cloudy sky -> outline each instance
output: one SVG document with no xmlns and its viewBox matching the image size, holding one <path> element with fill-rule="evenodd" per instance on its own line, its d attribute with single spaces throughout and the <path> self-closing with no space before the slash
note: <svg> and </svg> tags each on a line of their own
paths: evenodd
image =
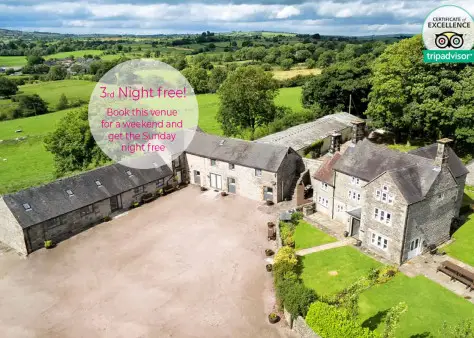
<svg viewBox="0 0 474 338">
<path fill-rule="evenodd" d="M 318 33 L 328 35 L 361 35 L 407 33 L 420 33 L 424 17 L 433 9 L 442 4 L 457 4 L 474 14 L 474 0 L 449 1 L 429 0 L 409 0 L 403 1 L 383 0 L 237 0 L 232 2 L 221 0 L 186 0 L 182 1 L 164 0 L 117 0 L 62 1 L 54 0 L 0 0 L 0 28 L 68 33 L 154 34 L 165 33 L 194 33 L 206 30 L 217 32 L 266 30 L 305 33 Z"/>
</svg>

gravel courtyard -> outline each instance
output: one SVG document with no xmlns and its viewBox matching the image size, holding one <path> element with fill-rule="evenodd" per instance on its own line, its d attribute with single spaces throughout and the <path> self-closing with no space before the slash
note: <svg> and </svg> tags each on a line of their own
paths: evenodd
<svg viewBox="0 0 474 338">
<path fill-rule="evenodd" d="M 266 238 L 266 223 L 272 217 L 259 210 L 258 203 L 236 196 L 223 197 L 212 191 L 202 193 L 197 187 L 188 187 L 98 226 L 61 243 L 52 250 L 39 250 L 24 260 L 12 252 L 0 253 L 0 330 L 2 337 L 235 337 L 287 337 L 288 329 L 281 323 L 274 325 L 269 324 L 266 316 L 272 308 L 274 302 L 271 290 L 271 277 L 265 270 L 264 250 L 269 245 Z"/>
</svg>

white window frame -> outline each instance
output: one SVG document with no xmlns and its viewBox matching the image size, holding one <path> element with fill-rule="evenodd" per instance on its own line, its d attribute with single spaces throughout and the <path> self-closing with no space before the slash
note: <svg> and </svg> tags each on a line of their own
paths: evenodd
<svg viewBox="0 0 474 338">
<path fill-rule="evenodd" d="M 381 250 L 386 251 L 388 250 L 388 238 L 377 233 L 373 231 L 371 231 L 371 240 L 370 242 L 372 246 L 376 247 Z"/>
<path fill-rule="evenodd" d="M 229 163 L 229 170 L 235 170 L 235 164 L 231 163 Z"/>
<path fill-rule="evenodd" d="M 351 176 L 351 183 L 354 185 L 360 185 L 360 179 L 353 176 Z"/>
<path fill-rule="evenodd" d="M 318 203 L 322 206 L 326 208 L 328 208 L 329 204 L 329 200 L 327 198 L 320 196 L 318 196 Z"/>
<path fill-rule="evenodd" d="M 214 167 L 217 166 L 217 160 L 215 159 L 210 159 L 210 165 Z"/>
<path fill-rule="evenodd" d="M 375 193 L 375 198 L 378 200 L 382 199 L 381 198 L 381 192 L 380 190 L 376 190 Z"/>
<path fill-rule="evenodd" d="M 30 204 L 28 203 L 23 203 L 23 208 L 24 206 L 25 211 L 31 211 L 32 209 Z"/>
<path fill-rule="evenodd" d="M 255 169 L 255 176 L 257 177 L 261 177 L 262 175 L 262 170 L 260 169 Z"/>
<path fill-rule="evenodd" d="M 387 212 L 387 211 L 376 207 L 375 209 L 374 207 L 373 218 L 373 219 L 377 221 L 387 225 L 391 225 L 392 223 L 392 216 L 391 212 Z"/>
<path fill-rule="evenodd" d="M 325 191 L 329 190 L 328 189 L 328 184 L 324 182 L 321 182 L 321 189 Z"/>
<path fill-rule="evenodd" d="M 361 194 L 358 192 L 357 191 L 349 190 L 349 199 L 356 201 L 360 201 L 361 199 Z"/>
</svg>

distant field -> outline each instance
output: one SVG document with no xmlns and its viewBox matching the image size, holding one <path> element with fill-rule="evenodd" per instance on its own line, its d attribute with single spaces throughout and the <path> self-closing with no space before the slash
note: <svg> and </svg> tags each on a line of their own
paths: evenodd
<svg viewBox="0 0 474 338">
<path fill-rule="evenodd" d="M 22 136 L 28 136 L 27 140 L 16 142 L 4 142 L 0 144 L 0 194 L 24 188 L 53 180 L 53 156 L 43 148 L 43 137 L 48 133 L 54 130 L 58 122 L 68 111 L 60 111 L 44 115 L 22 119 L 0 122 L 0 140 L 10 140 Z M 36 92 L 52 105 L 56 105 L 60 94 L 64 92 L 66 96 L 84 98 L 88 100 L 95 83 L 86 81 L 67 80 L 24 86 L 28 92 Z M 200 109 L 199 126 L 206 132 L 219 135 L 223 133 L 215 119 L 219 103 L 217 94 L 198 95 L 198 101 Z M 300 101 L 301 88 L 282 88 L 279 95 L 276 99 L 276 103 L 298 110 L 302 109 Z M 23 133 L 14 133 L 18 129 L 22 129 Z M 3 161 L 4 157 L 8 161 Z"/>
<path fill-rule="evenodd" d="M 26 65 L 27 61 L 25 56 L 0 56 L 0 67 L 20 67 Z"/>
<path fill-rule="evenodd" d="M 37 94 L 48 103 L 48 104 L 53 110 L 58 103 L 60 95 L 64 93 L 69 100 L 74 99 L 80 99 L 88 101 L 92 92 L 96 84 L 95 82 L 80 80 L 63 80 L 61 81 L 43 82 L 41 83 L 24 85 L 19 88 L 20 92 L 27 94 Z"/>
<path fill-rule="evenodd" d="M 85 55 L 93 55 L 93 56 L 97 55 L 101 55 L 104 51 L 100 50 L 77 50 L 79 51 L 63 52 L 49 55 L 44 57 L 46 59 L 51 59 L 55 58 L 58 59 L 62 59 L 67 58 L 71 56 L 78 57 L 82 57 Z"/>
<path fill-rule="evenodd" d="M 278 80 L 283 80 L 293 78 L 299 75 L 305 76 L 310 75 L 317 75 L 321 74 L 321 69 L 320 69 L 314 68 L 316 69 L 292 69 L 287 71 L 279 70 L 273 70 L 274 78 Z"/>
</svg>

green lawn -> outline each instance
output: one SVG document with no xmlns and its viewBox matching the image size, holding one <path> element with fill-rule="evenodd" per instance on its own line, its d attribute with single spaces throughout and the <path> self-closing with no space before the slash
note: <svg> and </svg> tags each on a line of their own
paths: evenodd
<svg viewBox="0 0 474 338">
<path fill-rule="evenodd" d="M 62 59 L 67 58 L 71 56 L 74 56 L 75 58 L 79 57 L 83 57 L 85 55 L 90 55 L 94 56 L 96 55 L 100 55 L 105 51 L 99 50 L 77 50 L 79 51 L 63 52 L 49 55 L 44 57 L 46 59 L 54 59 L 52 58 L 58 59 Z"/>
<path fill-rule="evenodd" d="M 295 111 L 299 111 L 303 110 L 302 101 L 301 103 L 302 87 L 293 87 L 291 88 L 281 88 L 278 96 L 276 97 L 275 102 L 277 105 L 289 107 Z"/>
<path fill-rule="evenodd" d="M 455 240 L 450 244 L 443 248 L 446 253 L 451 256 L 472 266 L 474 266 L 474 213 L 471 213 L 469 216 L 467 221 L 454 233 L 452 237 Z"/>
<path fill-rule="evenodd" d="M 296 250 L 313 247 L 337 241 L 336 239 L 322 231 L 316 228 L 310 224 L 304 221 L 300 221 L 295 230 L 294 237 Z"/>
<path fill-rule="evenodd" d="M 318 294 L 329 295 L 336 293 L 349 285 L 368 273 L 372 268 L 376 268 L 382 265 L 382 264 L 369 257 L 350 246 L 342 247 L 318 252 L 304 256 L 302 258 L 303 269 L 301 275 L 303 282 L 310 288 L 314 289 Z"/>
<path fill-rule="evenodd" d="M 64 93 L 69 100 L 74 99 L 81 99 L 88 102 L 91 94 L 96 84 L 96 82 L 81 80 L 60 80 L 62 81 L 40 82 L 42 83 L 24 85 L 19 87 L 19 92 L 26 94 L 37 94 L 48 103 L 51 109 L 54 109 L 58 102 L 60 96 Z"/>
<path fill-rule="evenodd" d="M 5 143 L 0 144 L 0 194 L 25 188 L 53 180 L 53 158 L 51 154 L 44 149 L 42 137 L 39 136 L 22 141 Z"/>
<path fill-rule="evenodd" d="M 474 319 L 474 305 L 434 282 L 423 276 L 418 276 L 414 278 L 410 278 L 400 273 L 392 280 L 384 284 L 375 286 L 361 294 L 359 301 L 361 324 L 381 332 L 382 327 L 381 323 L 383 315 L 386 310 L 402 301 L 407 304 L 408 310 L 401 318 L 399 327 L 396 333 L 396 337 L 440 337 L 439 332 L 444 320 L 450 325 L 455 325 L 462 319 Z"/>
<path fill-rule="evenodd" d="M 26 65 L 27 61 L 25 56 L 0 56 L 0 67 L 20 67 Z"/>
</svg>

